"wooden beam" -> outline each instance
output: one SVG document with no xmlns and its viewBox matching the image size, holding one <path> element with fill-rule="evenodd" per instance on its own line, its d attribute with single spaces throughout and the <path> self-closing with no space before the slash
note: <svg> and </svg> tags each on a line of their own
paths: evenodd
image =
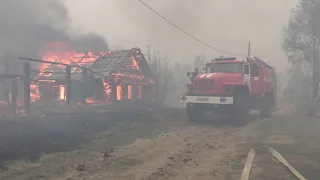
<svg viewBox="0 0 320 180">
<path fill-rule="evenodd" d="M 26 114 L 30 114 L 31 110 L 31 106 L 30 102 L 31 104 L 30 93 L 30 64 L 29 62 L 25 62 L 23 67 L 24 73 L 24 104 L 25 112 Z"/>
<path fill-rule="evenodd" d="M 66 88 L 66 103 L 69 104 L 71 103 L 71 66 L 67 65 L 66 66 L 66 85 L 67 83 Z"/>
</svg>

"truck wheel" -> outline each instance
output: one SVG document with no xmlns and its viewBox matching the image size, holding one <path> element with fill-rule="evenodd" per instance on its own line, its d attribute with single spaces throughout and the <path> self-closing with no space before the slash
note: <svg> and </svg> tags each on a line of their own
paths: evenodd
<svg viewBox="0 0 320 180">
<path fill-rule="evenodd" d="M 200 106 L 202 105 L 193 104 L 195 105 L 187 104 L 187 109 L 186 107 L 188 119 L 193 122 L 202 121 L 203 119 L 204 111 L 202 107 Z"/>
<path fill-rule="evenodd" d="M 240 95 L 235 97 L 235 101 L 233 107 L 234 105 L 234 111 L 232 114 L 233 121 L 234 121 L 236 125 L 242 125 L 240 126 L 246 125 L 248 124 L 249 112 L 249 96 L 245 95 Z"/>
</svg>

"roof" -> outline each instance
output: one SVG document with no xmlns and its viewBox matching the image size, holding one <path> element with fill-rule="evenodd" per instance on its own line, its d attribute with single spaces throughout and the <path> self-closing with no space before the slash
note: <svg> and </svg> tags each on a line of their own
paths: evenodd
<svg viewBox="0 0 320 180">
<path fill-rule="evenodd" d="M 72 79 L 78 80 L 82 79 L 82 75 L 83 67 L 89 68 L 93 73 L 94 77 L 98 77 L 107 76 L 115 73 L 132 74 L 130 73 L 142 75 L 147 78 L 151 78 L 154 79 L 154 76 L 152 72 L 148 63 L 141 52 L 140 48 L 134 48 L 130 49 L 115 51 L 102 53 L 100 57 L 93 61 L 89 61 L 88 63 L 81 65 L 81 67 L 72 67 Z M 54 72 L 51 77 L 45 76 L 41 76 L 41 78 L 45 77 L 45 79 L 61 79 L 65 77 L 65 68 L 61 67 L 61 65 L 56 65 L 52 64 L 47 68 L 49 72 Z M 135 61 L 139 68 L 133 68 Z M 73 66 L 77 64 L 72 63 Z"/>
</svg>

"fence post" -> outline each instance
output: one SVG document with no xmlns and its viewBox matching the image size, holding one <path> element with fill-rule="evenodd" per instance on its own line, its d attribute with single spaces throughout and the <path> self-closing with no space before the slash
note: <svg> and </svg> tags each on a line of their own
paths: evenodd
<svg viewBox="0 0 320 180">
<path fill-rule="evenodd" d="M 66 65 L 66 103 L 69 104 L 71 103 L 71 67 L 70 65 Z"/>
<path fill-rule="evenodd" d="M 27 115 L 30 114 L 31 110 L 30 93 L 30 64 L 31 63 L 28 62 L 24 63 L 23 67 L 24 73 L 24 108 L 25 112 Z"/>
<path fill-rule="evenodd" d="M 87 73 L 88 75 L 87 70 L 87 68 L 83 68 L 82 74 L 83 78 L 83 92 L 84 104 L 85 104 L 88 102 L 86 101 L 87 97 L 87 89 L 88 83 L 88 79 L 87 75 L 88 77 Z"/>
</svg>

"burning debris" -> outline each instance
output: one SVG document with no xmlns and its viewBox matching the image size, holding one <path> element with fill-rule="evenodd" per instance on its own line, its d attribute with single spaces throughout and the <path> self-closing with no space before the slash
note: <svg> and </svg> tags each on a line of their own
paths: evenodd
<svg viewBox="0 0 320 180">
<path fill-rule="evenodd" d="M 61 46 L 57 49 L 53 48 L 42 56 L 42 60 L 56 63 L 54 64 L 41 64 L 37 70 L 32 70 L 33 73 L 36 73 L 35 77 L 36 83 L 32 83 L 31 88 L 31 102 L 45 101 L 43 102 L 53 101 L 66 102 L 66 97 L 67 85 L 65 77 L 65 65 L 71 65 L 71 79 L 72 83 L 71 90 L 71 97 L 72 101 L 78 104 L 87 103 L 103 103 L 107 104 L 134 101 L 143 101 L 150 102 L 153 100 L 154 78 L 150 68 L 139 48 L 134 48 L 125 50 L 99 53 L 88 52 L 86 53 L 78 53 L 70 49 L 68 46 L 64 45 L 66 51 L 61 51 Z"/>
</svg>

